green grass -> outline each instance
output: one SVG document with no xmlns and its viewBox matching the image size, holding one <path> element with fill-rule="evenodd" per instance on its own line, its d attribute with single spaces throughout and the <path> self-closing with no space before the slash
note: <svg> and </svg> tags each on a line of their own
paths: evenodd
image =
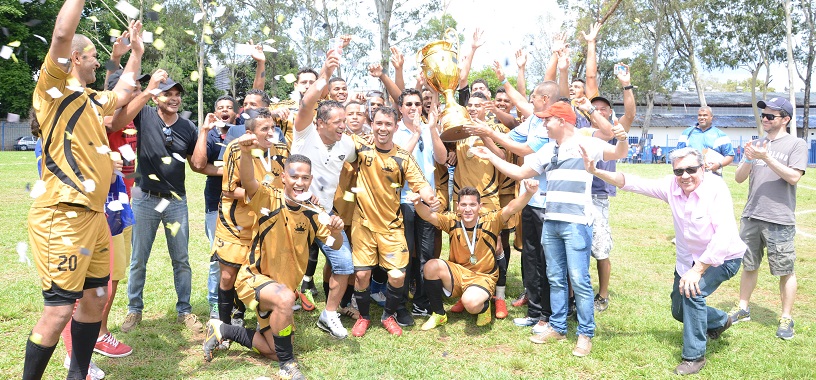
<svg viewBox="0 0 816 380">
<path fill-rule="evenodd" d="M 596 315 L 597 331 L 591 356 L 579 360 L 570 354 L 575 342 L 574 323 L 570 323 L 569 342 L 537 346 L 528 341 L 529 329 L 514 326 L 511 318 L 524 316 L 525 308 L 511 308 L 509 317 L 481 328 L 475 326 L 475 316 L 451 314 L 447 326 L 423 333 L 417 326 L 407 329 L 401 338 L 392 338 L 376 323 L 363 339 L 333 340 L 314 326 L 318 313 L 296 312 L 295 353 L 309 378 L 405 379 L 466 378 L 516 379 L 521 378 L 670 378 L 681 354 L 681 325 L 671 318 L 669 295 L 674 264 L 673 231 L 669 208 L 661 202 L 622 191 L 612 202 L 611 216 L 615 245 L 612 254 L 611 304 L 607 311 Z M 778 281 L 768 273 L 766 261 L 762 266 L 759 283 L 752 300 L 752 321 L 735 325 L 722 339 L 709 344 L 704 378 L 812 378 L 816 348 L 813 327 L 816 289 L 814 259 L 816 248 L 816 214 L 816 204 L 816 179 L 811 171 L 799 184 L 798 203 L 797 269 L 799 288 L 795 305 L 796 337 L 788 342 L 774 337 L 779 310 Z M 115 360 L 96 355 L 93 360 L 113 379 L 253 379 L 275 373 L 276 365 L 236 345 L 227 352 L 218 352 L 212 364 L 203 362 L 200 346 L 202 336 L 193 336 L 176 324 L 171 268 L 163 233 L 156 240 L 148 269 L 144 320 L 137 330 L 124 335 L 118 328 L 126 313 L 126 281 L 122 283 L 109 321 L 117 337 L 134 348 L 132 356 Z M 24 188 L 37 179 L 32 152 L 1 152 L 0 157 L 1 190 L 0 219 L 5 223 L 0 239 L 3 254 L 0 279 L 0 378 L 15 378 L 21 375 L 25 340 L 43 308 L 36 270 L 17 261 L 16 244 L 27 240 L 26 217 L 31 201 Z M 202 318 L 207 316 L 206 280 L 209 251 L 203 228 L 203 177 L 188 171 L 191 240 L 190 258 L 193 269 L 193 311 Z M 710 305 L 729 310 L 737 299 L 739 276 L 727 282 L 708 300 Z M 619 165 L 620 170 L 654 178 L 670 173 L 668 165 Z M 733 183 L 734 166 L 725 170 L 735 204 L 735 217 L 739 215 L 747 197 L 747 185 Z M 519 252 L 513 251 L 508 282 L 508 297 L 520 294 Z M 46 378 L 64 378 L 64 350 L 60 344 L 46 372 Z M 350 329 L 352 323 L 344 318 L 344 324 Z M 318 308 L 322 308 L 324 299 L 320 296 Z"/>
</svg>

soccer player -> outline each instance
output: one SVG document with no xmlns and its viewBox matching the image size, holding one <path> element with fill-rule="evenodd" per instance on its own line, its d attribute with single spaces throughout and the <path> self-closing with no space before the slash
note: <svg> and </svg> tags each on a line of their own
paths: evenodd
<svg viewBox="0 0 816 380">
<path fill-rule="evenodd" d="M 430 301 L 432 314 L 421 330 L 428 330 L 446 323 L 447 319 L 442 300 L 443 290 L 447 296 L 460 297 L 465 309 L 472 314 L 477 314 L 477 326 L 484 326 L 491 322 L 490 300 L 494 294 L 499 273 L 498 260 L 499 233 L 510 218 L 522 209 L 538 190 L 538 180 L 524 180 L 524 186 L 528 192 L 512 201 L 506 207 L 481 214 L 481 193 L 473 187 L 464 187 L 459 192 L 456 212 L 436 213 L 420 202 L 418 195 L 414 194 L 410 200 L 414 203 L 418 214 L 437 228 L 451 235 L 450 253 L 449 260 L 433 259 L 427 262 L 424 269 L 426 293 Z"/>
<path fill-rule="evenodd" d="M 210 320 L 207 324 L 207 335 L 203 348 L 205 360 L 210 361 L 215 348 L 227 339 L 253 349 L 271 359 L 279 361 L 279 377 L 289 379 L 304 379 L 293 353 L 292 337 L 293 325 L 293 307 L 297 298 L 295 290 L 303 275 L 307 264 L 309 246 L 315 239 L 319 239 L 334 249 L 339 249 L 343 242 L 341 234 L 344 224 L 336 214 L 323 221 L 315 209 L 296 199 L 307 192 L 312 181 L 311 162 L 307 156 L 295 154 L 288 157 L 281 177 L 283 189 L 263 184 L 257 180 L 251 151 L 262 147 L 256 135 L 249 133 L 236 140 L 236 144 L 241 147 L 240 178 L 244 191 L 245 201 L 254 213 L 256 225 L 248 262 L 238 272 L 237 291 L 241 300 L 258 314 L 258 330 L 226 324 L 218 320 Z"/>
<path fill-rule="evenodd" d="M 98 92 L 87 87 L 96 80 L 95 72 L 99 65 L 96 49 L 88 37 L 75 33 L 84 7 L 84 0 L 66 0 L 56 20 L 49 51 L 46 56 L 33 95 L 33 107 L 40 122 L 43 142 L 42 180 L 45 184 L 43 193 L 35 199 L 28 216 L 29 237 L 41 284 L 45 308 L 26 342 L 22 379 L 40 379 L 55 349 L 61 330 L 70 320 L 73 344 L 68 379 L 84 379 L 87 375 L 91 357 L 101 324 L 102 312 L 108 297 L 105 291 L 109 277 L 109 231 L 104 213 L 108 187 L 113 177 L 113 158 L 102 151 L 108 142 L 102 119 L 130 101 L 128 84 L 123 80 L 111 91 Z M 132 53 L 123 75 L 132 79 L 139 70 L 144 49 L 141 38 L 141 23 L 137 21 L 130 24 Z M 77 300 L 81 300 L 75 312 L 72 307 Z"/>
</svg>

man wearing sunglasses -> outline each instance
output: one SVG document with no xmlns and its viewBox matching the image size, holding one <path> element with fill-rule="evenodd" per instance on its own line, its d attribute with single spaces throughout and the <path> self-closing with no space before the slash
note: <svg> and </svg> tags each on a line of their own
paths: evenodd
<svg viewBox="0 0 816 380">
<path fill-rule="evenodd" d="M 720 285 L 738 272 L 746 246 L 740 238 L 733 215 L 733 204 L 730 192 L 723 179 L 704 170 L 703 154 L 692 148 L 687 147 L 673 151 L 670 155 L 675 175 L 653 180 L 643 179 L 619 172 L 612 172 L 596 168 L 594 160 L 583 154 L 585 169 L 601 179 L 622 189 L 659 199 L 669 204 L 672 211 L 676 235 L 676 262 L 671 296 L 673 317 L 683 323 L 683 343 L 681 363 L 675 368 L 675 373 L 685 375 L 698 373 L 706 363 L 705 355 L 707 339 L 718 339 L 723 332 L 731 326 L 733 320 L 726 312 L 707 306 L 706 300 Z"/>
<path fill-rule="evenodd" d="M 688 128 L 684 131 L 678 139 L 677 149 L 688 147 L 694 148 L 707 155 L 706 149 L 712 150 L 722 156 L 721 160 L 718 155 L 716 160 L 709 158 L 704 161 L 705 170 L 714 172 L 715 174 L 722 175 L 722 168 L 731 164 L 735 154 L 731 141 L 727 134 L 718 128 L 712 126 L 713 116 L 713 110 L 709 107 L 705 106 L 698 109 L 698 122 L 696 126 Z"/>
<path fill-rule="evenodd" d="M 796 254 L 794 249 L 796 192 L 796 185 L 805 172 L 808 148 L 805 141 L 787 132 L 786 128 L 790 124 L 793 106 L 786 98 L 773 98 L 767 101 L 759 101 L 757 105 L 762 111 L 762 125 L 766 134 L 764 138 L 746 143 L 744 159 L 738 167 L 734 178 L 739 184 L 750 178 L 748 198 L 742 214 L 740 235 L 748 246 L 744 260 L 746 264 L 741 275 L 739 304 L 730 313 L 733 322 L 748 321 L 751 317 L 748 307 L 751 295 L 757 284 L 758 271 L 763 255 L 763 248 L 767 249 L 768 261 L 771 274 L 779 277 L 782 311 L 776 334 L 779 338 L 787 340 L 794 337 L 794 322 L 791 315 L 797 284 L 794 268 Z"/>
</svg>

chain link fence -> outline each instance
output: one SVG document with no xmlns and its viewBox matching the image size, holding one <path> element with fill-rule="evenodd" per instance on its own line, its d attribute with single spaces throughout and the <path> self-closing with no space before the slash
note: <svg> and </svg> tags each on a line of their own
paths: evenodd
<svg viewBox="0 0 816 380">
<path fill-rule="evenodd" d="M 0 121 L 0 150 L 5 151 L 9 151 L 14 150 L 14 145 L 18 138 L 25 136 L 31 136 L 31 132 L 29 122 L 26 120 L 22 120 L 17 122 Z"/>
</svg>

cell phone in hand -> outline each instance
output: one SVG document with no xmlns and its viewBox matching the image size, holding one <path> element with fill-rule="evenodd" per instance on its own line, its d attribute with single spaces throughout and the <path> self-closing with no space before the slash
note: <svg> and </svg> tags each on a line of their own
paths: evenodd
<svg viewBox="0 0 816 380">
<path fill-rule="evenodd" d="M 614 68 L 615 75 L 617 76 L 624 75 L 628 74 L 629 70 L 625 65 L 621 64 L 616 64 Z"/>
</svg>

